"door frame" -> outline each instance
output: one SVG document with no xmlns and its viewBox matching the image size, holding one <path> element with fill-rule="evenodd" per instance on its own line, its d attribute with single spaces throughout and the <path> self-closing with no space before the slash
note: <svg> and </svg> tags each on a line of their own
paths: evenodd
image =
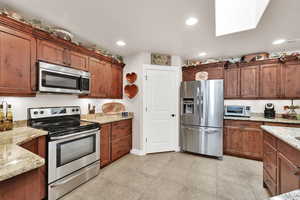
<svg viewBox="0 0 300 200">
<path fill-rule="evenodd" d="M 142 103 L 142 113 L 146 112 L 146 104 L 144 92 L 146 88 L 146 74 L 147 70 L 170 71 L 176 72 L 175 77 L 176 82 L 177 94 L 178 98 L 174 100 L 176 104 L 176 108 L 175 112 L 177 124 L 176 122 L 175 127 L 175 132 L 173 140 L 173 146 L 174 146 L 173 150 L 177 152 L 180 150 L 179 143 L 179 131 L 180 125 L 179 127 L 180 117 L 180 86 L 182 79 L 182 73 L 181 66 L 173 66 L 153 65 L 143 65 L 143 71 L 142 86 L 143 84 L 142 91 L 143 93 L 142 98 L 143 96 Z M 146 140 L 147 136 L 146 127 L 146 118 L 144 113 L 142 116 L 142 124 L 143 128 L 142 129 L 142 133 L 143 133 L 141 138 L 142 142 L 142 150 L 143 154 L 147 154 L 148 153 L 147 148 L 147 144 Z"/>
</svg>

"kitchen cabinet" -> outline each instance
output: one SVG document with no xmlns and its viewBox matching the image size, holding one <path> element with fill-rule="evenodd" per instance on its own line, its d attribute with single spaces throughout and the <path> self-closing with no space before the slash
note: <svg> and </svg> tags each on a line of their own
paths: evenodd
<svg viewBox="0 0 300 200">
<path fill-rule="evenodd" d="M 27 34 L 10 29 L 0 25 L 0 59 L 0 96 L 33 96 L 36 89 L 36 68 L 35 64 L 36 60 L 36 40 L 31 36 Z"/>
<path fill-rule="evenodd" d="M 38 168 L 14 177 L 1 182 L 0 183 L 0 200 L 10 200 L 14 199 L 19 200 L 40 200 L 46 198 L 46 170 L 45 166 Z M 44 158 L 45 158 L 46 154 L 46 140 L 45 135 L 41 137 L 37 138 L 23 144 L 20 146 L 22 147 Z"/>
<path fill-rule="evenodd" d="M 132 147 L 132 121 L 133 120 L 129 119 L 127 120 L 123 120 L 115 122 L 105 124 L 101 126 L 101 143 L 100 147 L 101 155 L 101 167 L 103 167 L 109 164 L 125 155 L 129 153 Z"/>
<path fill-rule="evenodd" d="M 282 86 L 281 84 L 282 89 L 282 93 L 284 97 L 294 99 L 300 98 L 300 61 L 298 60 L 296 61 L 294 61 L 288 62 L 282 65 L 282 77 L 281 75 L 282 82 Z"/>
<path fill-rule="evenodd" d="M 224 127 L 224 153 L 226 154 L 258 160 L 262 160 L 263 148 L 263 135 L 262 131 L 259 127 L 263 124 L 259 122 L 238 121 L 230 120 L 225 120 Z"/>
<path fill-rule="evenodd" d="M 88 96 L 102 98 L 109 97 L 110 88 L 112 80 L 111 73 L 111 68 L 109 63 L 92 58 L 90 58 L 89 61 L 89 70 L 91 74 L 91 94 Z"/>
<path fill-rule="evenodd" d="M 69 65 L 70 63 L 69 50 L 66 48 L 60 45 L 55 44 L 55 43 L 44 40 L 38 40 L 37 43 L 37 54 L 38 60 L 44 61 L 55 64 L 62 65 Z"/>
<path fill-rule="evenodd" d="M 14 177 L 1 182 L 0 183 L 0 199 L 3 200 L 41 200 L 41 198 L 39 194 L 39 182 L 39 169 L 35 169 L 30 171 Z"/>
<path fill-rule="evenodd" d="M 196 73 L 201 72 L 207 72 L 208 74 L 208 80 L 219 79 L 224 79 L 224 64 L 225 66 L 226 62 L 220 62 L 218 63 L 200 64 L 200 65 L 192 67 L 183 67 L 182 70 L 182 75 L 183 81 L 191 81 L 195 80 L 195 77 Z"/>
<path fill-rule="evenodd" d="M 105 124 L 101 126 L 101 130 L 100 145 L 100 154 L 101 162 L 100 164 L 102 168 L 111 162 L 111 128 L 111 124 Z"/>
<path fill-rule="evenodd" d="M 281 76 L 280 78 L 281 72 L 281 64 L 277 63 L 279 64 L 270 64 L 260 65 L 260 85 L 259 83 L 260 92 L 259 96 L 262 98 L 276 98 L 281 96 L 280 84 Z"/>
<path fill-rule="evenodd" d="M 41 157 L 46 159 L 46 138 L 45 136 L 41 136 L 41 137 L 34 139 L 21 145 L 21 147 L 22 147 L 33 153 L 38 155 Z M 35 189 L 35 191 L 39 191 L 39 199 L 42 199 L 46 197 L 46 176 L 47 176 L 46 172 L 46 168 L 47 167 L 43 166 L 38 169 L 37 168 L 38 174 L 38 184 L 35 185 L 36 188 L 38 185 L 38 189 Z"/>
<path fill-rule="evenodd" d="M 241 97 L 244 98 L 258 98 L 259 96 L 259 67 L 258 65 L 256 66 L 242 66 L 240 70 L 241 70 L 241 82 L 240 86 L 241 92 Z"/>
<path fill-rule="evenodd" d="M 89 70 L 89 57 L 85 55 L 74 51 L 70 51 L 69 59 L 70 59 L 69 63 L 71 67 L 77 69 L 87 71 Z"/>
<path fill-rule="evenodd" d="M 264 131 L 264 153 L 263 166 L 264 172 L 263 170 L 264 175 L 263 182 L 264 186 L 269 190 L 272 195 L 277 195 L 289 192 L 293 190 L 300 189 L 300 151 L 287 144 L 279 139 Z"/>
<path fill-rule="evenodd" d="M 123 68 L 120 67 L 120 66 L 113 64 L 111 66 L 111 76 L 110 81 L 111 79 L 111 85 L 109 95 L 110 98 L 117 99 L 122 99 L 123 95 Z"/>
<path fill-rule="evenodd" d="M 231 98 L 239 98 L 240 96 L 240 68 L 236 66 L 235 67 L 231 67 L 225 68 L 224 73 L 224 98 L 230 99 Z"/>
</svg>

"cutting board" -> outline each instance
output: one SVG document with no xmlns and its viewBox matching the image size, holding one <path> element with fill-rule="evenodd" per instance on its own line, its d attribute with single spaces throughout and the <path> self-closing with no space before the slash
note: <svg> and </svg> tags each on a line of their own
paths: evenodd
<svg viewBox="0 0 300 200">
<path fill-rule="evenodd" d="M 113 103 L 106 103 L 102 105 L 102 112 L 106 114 L 114 114 L 119 113 L 125 111 L 125 106 L 121 103 L 111 102 Z"/>
</svg>

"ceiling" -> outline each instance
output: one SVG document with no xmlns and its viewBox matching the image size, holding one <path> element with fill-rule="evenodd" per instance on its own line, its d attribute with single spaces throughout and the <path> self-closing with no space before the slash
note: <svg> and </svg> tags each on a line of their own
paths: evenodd
<svg viewBox="0 0 300 200">
<path fill-rule="evenodd" d="M 67 29 L 74 33 L 80 38 L 94 43 L 110 50 L 115 53 L 125 56 L 143 51 L 165 53 L 181 56 L 185 58 L 196 58 L 200 52 L 207 52 L 207 58 L 233 56 L 250 53 L 264 51 L 269 51 L 300 50 L 300 42 L 296 43 L 291 43 L 278 46 L 272 45 L 272 41 L 279 38 L 294 39 L 300 38 L 300 29 L 299 25 L 300 13 L 300 0 L 271 0 L 271 1 L 256 29 L 218 37 L 215 36 L 215 23 L 214 0 L 96 0 L 83 1 L 65 0 L 0 0 L 1 4 L 17 11 L 26 16 L 30 16 Z M 193 27 L 187 27 L 184 22 L 190 16 L 196 17 L 200 20 L 197 25 Z M 114 43 L 118 40 L 123 40 L 128 44 L 124 47 L 119 47 Z"/>
</svg>

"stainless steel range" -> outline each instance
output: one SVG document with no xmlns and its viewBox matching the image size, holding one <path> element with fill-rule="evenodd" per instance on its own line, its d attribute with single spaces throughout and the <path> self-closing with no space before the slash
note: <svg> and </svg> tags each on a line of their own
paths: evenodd
<svg viewBox="0 0 300 200">
<path fill-rule="evenodd" d="M 61 197 L 98 174 L 100 167 L 100 125 L 96 123 L 80 120 L 80 107 L 75 106 L 73 107 L 59 107 L 37 108 L 32 108 L 28 109 L 28 125 L 32 127 L 45 130 L 49 132 L 47 140 L 48 148 L 47 160 L 48 172 L 48 200 L 55 200 Z"/>
</svg>

